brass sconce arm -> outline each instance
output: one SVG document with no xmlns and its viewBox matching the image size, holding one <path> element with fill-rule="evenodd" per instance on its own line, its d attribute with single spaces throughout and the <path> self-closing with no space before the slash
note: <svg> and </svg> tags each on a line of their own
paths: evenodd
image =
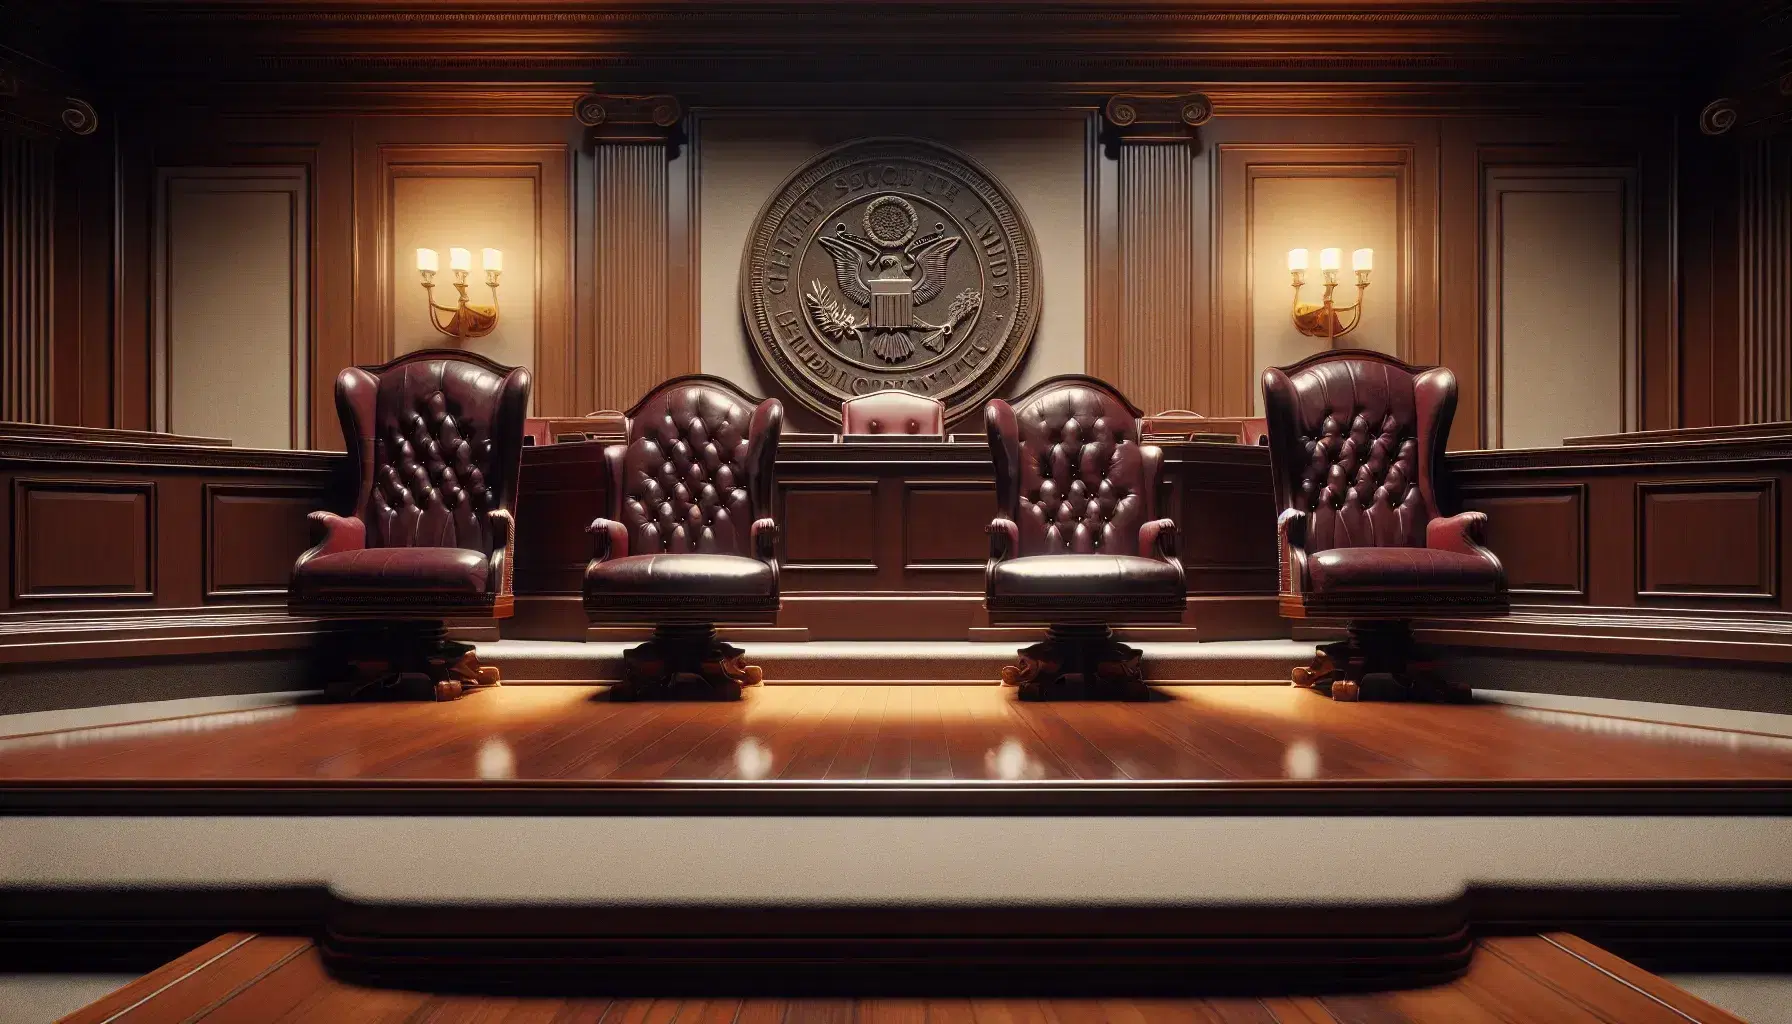
<svg viewBox="0 0 1792 1024">
<path fill-rule="evenodd" d="M 439 303 L 434 296 L 436 270 L 429 266 L 419 265 L 421 284 L 425 291 L 432 326 L 439 332 L 460 341 L 487 336 L 496 328 L 499 312 L 497 293 L 501 269 L 488 265 L 485 269 L 486 285 L 491 294 L 490 304 L 475 304 L 469 301 L 468 269 L 454 269 L 452 285 L 458 295 L 454 305 Z M 428 261 L 434 263 L 434 253 L 430 251 Z M 420 263 L 424 262 L 420 251 Z"/>
<path fill-rule="evenodd" d="M 1359 265 L 1355 272 L 1356 301 L 1347 306 L 1337 306 L 1333 296 L 1339 284 L 1339 270 L 1331 268 L 1321 269 L 1323 291 L 1320 304 L 1301 303 L 1301 295 L 1305 282 L 1304 250 L 1298 250 L 1302 266 L 1291 266 L 1290 273 L 1293 290 L 1292 319 L 1297 330 L 1303 335 L 1326 339 L 1334 347 L 1337 339 L 1346 336 L 1360 324 L 1371 271 L 1371 267 Z M 1359 250 L 1358 259 L 1366 261 L 1367 250 Z M 1348 314 L 1348 323 L 1342 318 Z"/>
</svg>

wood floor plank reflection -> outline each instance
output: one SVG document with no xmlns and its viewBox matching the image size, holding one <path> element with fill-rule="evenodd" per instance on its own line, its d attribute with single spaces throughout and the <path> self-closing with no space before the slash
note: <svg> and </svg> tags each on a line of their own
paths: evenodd
<svg viewBox="0 0 1792 1024">
<path fill-rule="evenodd" d="M 1792 738 L 1500 705 L 1339 704 L 1287 686 L 1196 686 L 1165 688 L 1166 700 L 1148 703 L 1023 703 L 998 686 L 794 686 L 756 687 L 737 703 L 611 703 L 597 687 L 511 685 L 446 704 L 310 704 L 0 738 L 0 780 L 451 780 L 1047 781 L 1777 780 L 1792 779 Z"/>
<path fill-rule="evenodd" d="M 579 1024 L 860 1022 L 864 1024 L 1163 1024 L 1170 1022 L 1221 1022 L 1345 1024 L 1378 1020 L 1403 1024 L 1572 1024 L 1580 1022 L 1739 1024 L 1738 1019 L 1659 978 L 1570 934 L 1493 938 L 1480 943 L 1465 975 L 1448 984 L 1413 990 L 1277 997 L 1046 999 L 1010 998 L 935 999 L 702 998 L 576 998 L 458 995 L 364 987 L 330 977 L 315 946 L 308 939 L 235 933 L 221 937 L 64 1019 L 66 1024 L 159 1024 L 163 1022 L 329 1024 L 344 1021 L 468 1021 Z"/>
</svg>

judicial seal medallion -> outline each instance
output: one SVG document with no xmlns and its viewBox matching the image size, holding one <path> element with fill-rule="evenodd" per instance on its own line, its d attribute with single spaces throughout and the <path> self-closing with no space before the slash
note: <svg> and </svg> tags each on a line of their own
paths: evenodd
<svg viewBox="0 0 1792 1024">
<path fill-rule="evenodd" d="M 842 400 L 873 391 L 897 387 L 944 401 L 949 419 L 986 401 L 1018 367 L 1037 327 L 1040 309 L 1037 251 L 1031 228 L 1007 190 L 971 159 L 934 141 L 895 137 L 857 140 L 824 152 L 798 169 L 775 191 L 754 222 L 743 256 L 740 303 L 747 330 L 760 362 L 803 404 L 837 422 Z"/>
</svg>

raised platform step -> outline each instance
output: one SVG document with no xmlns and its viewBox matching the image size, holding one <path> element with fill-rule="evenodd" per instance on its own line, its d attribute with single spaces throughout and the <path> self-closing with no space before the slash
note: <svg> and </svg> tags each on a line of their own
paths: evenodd
<svg viewBox="0 0 1792 1024">
<path fill-rule="evenodd" d="M 1013 663 L 1019 644 L 939 641 L 818 641 L 794 643 L 742 641 L 751 662 L 765 670 L 765 683 L 905 683 L 993 685 L 999 681 L 1002 667 Z M 1155 683 L 1286 683 L 1292 668 L 1311 659 L 1312 644 L 1282 640 L 1191 643 L 1142 643 L 1148 680 Z M 507 683 L 610 682 L 620 678 L 622 652 L 633 643 L 506 640 L 479 644 L 481 662 L 499 666 Z"/>
<path fill-rule="evenodd" d="M 655 1020 L 797 1021 L 818 1020 L 1129 1020 L 1149 1024 L 1186 1020 L 1346 1022 L 1380 1020 L 1421 1024 L 1494 1019 L 1522 1024 L 1587 1019 L 1708 1024 L 1737 1024 L 1739 1019 L 1600 947 L 1569 933 L 1483 938 L 1469 950 L 1459 976 L 1414 990 L 1332 990 L 1292 971 L 1279 980 L 1273 967 L 1257 966 L 1250 976 L 1262 994 L 1131 998 L 1041 998 L 1013 983 L 969 986 L 956 950 L 942 948 L 908 988 L 909 999 L 866 998 L 865 976 L 829 961 L 811 982 L 743 999 L 682 965 L 660 975 L 683 974 L 672 987 L 643 985 L 637 971 L 599 954 L 595 967 L 567 964 L 558 979 L 540 973 L 504 979 L 488 968 L 439 992 L 381 987 L 373 977 L 341 977 L 341 953 L 303 936 L 226 933 L 109 994 L 66 1019 L 71 1024 L 106 1024 L 129 1014 L 129 1019 L 190 1020 L 195 1006 L 231 1019 L 325 1022 L 353 1019 L 556 1021 Z M 1109 992 L 1086 979 L 1098 969 L 1077 963 L 1060 989 Z M 462 964 L 432 964 L 422 963 L 443 980 L 467 968 Z M 1220 987 L 1207 981 L 1155 988 L 1187 993 Z M 1013 964 L 988 973 L 997 980 L 1020 973 Z M 975 1004 L 944 996 L 982 994 Z M 567 985 L 566 974 L 583 973 L 583 984 Z"/>
</svg>

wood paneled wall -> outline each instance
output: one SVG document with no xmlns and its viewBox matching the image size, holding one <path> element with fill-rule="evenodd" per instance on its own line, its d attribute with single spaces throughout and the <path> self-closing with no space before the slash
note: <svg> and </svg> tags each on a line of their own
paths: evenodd
<svg viewBox="0 0 1792 1024">
<path fill-rule="evenodd" d="M 1447 365 L 1457 372 L 1461 400 L 1451 446 L 1460 449 L 1498 445 L 1499 412 L 1486 405 L 1491 374 L 1502 372 L 1488 352 L 1503 328 L 1488 304 L 1521 298 L 1546 317 L 1562 299 L 1542 289 L 1522 296 L 1500 273 L 1503 240 L 1522 244 L 1532 261 L 1550 259 L 1552 237 L 1505 239 L 1487 226 L 1512 178 L 1592 179 L 1621 189 L 1619 223 L 1588 269 L 1593 280 L 1618 280 L 1622 303 L 1594 318 L 1594 341 L 1622 338 L 1621 368 L 1610 383 L 1614 406 L 1630 429 L 1676 424 L 1679 345 L 1675 307 L 1674 124 L 1657 115 L 1413 116 L 1368 111 L 1330 117 L 1311 99 L 1277 112 L 1230 112 L 1222 99 L 1190 147 L 1120 142 L 1092 159 L 1089 371 L 1112 380 L 1149 411 L 1183 407 L 1209 415 L 1249 415 L 1257 408 L 1261 368 L 1318 351 L 1325 342 L 1297 335 L 1288 319 L 1293 298 L 1282 254 L 1292 247 L 1377 248 L 1362 328 L 1342 343 L 1383 349 L 1415 363 Z M 1523 393 L 1507 417 L 1547 418 L 1551 407 Z M 1531 425 L 1556 439 L 1585 430 L 1566 421 Z M 1579 302 L 1587 290 L 1571 284 L 1563 294 Z M 1316 273 L 1301 298 L 1317 300 Z M 1351 301 L 1348 271 L 1339 302 Z"/>
<path fill-rule="evenodd" d="M 305 280 L 290 321 L 300 343 L 300 379 L 293 389 L 306 406 L 294 412 L 298 447 L 341 449 L 333 392 L 335 376 L 345 365 L 379 363 L 413 347 L 454 342 L 433 332 L 414 267 L 413 247 L 493 246 L 505 249 L 506 271 L 499 290 L 500 334 L 469 341 L 468 348 L 527 363 L 535 369 L 534 408 L 552 416 L 587 411 L 576 397 L 575 352 L 574 331 L 573 251 L 574 181 L 582 170 L 578 127 L 570 115 L 575 89 L 533 91 L 536 105 L 490 115 L 482 93 L 421 91 L 354 95 L 316 116 L 143 111 L 126 114 L 119 144 L 118 256 L 111 425 L 144 430 L 156 424 L 155 363 L 166 348 L 157 287 L 166 218 L 157 183 L 193 167 L 212 175 L 265 174 L 269 167 L 286 168 L 305 183 L 292 208 L 304 222 L 282 227 L 288 238 L 304 240 L 293 258 L 293 274 Z M 473 272 L 471 301 L 487 302 L 482 276 Z M 452 303 L 445 273 L 438 282 L 437 301 Z M 486 202 L 494 188 L 503 192 L 504 204 Z"/>
<path fill-rule="evenodd" d="M 1736 201 L 1754 211 L 1751 232 L 1689 231 L 1675 210 L 1676 121 L 1656 112 L 1484 114 L 1440 102 L 1416 113 L 1411 98 L 1357 98 L 1342 112 L 1322 90 L 1290 89 L 1284 98 L 1235 101 L 1216 89 L 1213 116 L 1185 143 L 1109 141 L 1093 126 L 1087 140 L 1084 368 L 1112 380 L 1149 411 L 1183 407 L 1214 416 L 1252 413 L 1263 363 L 1291 358 L 1323 343 L 1292 335 L 1281 252 L 1291 224 L 1308 244 L 1379 249 L 1360 341 L 1457 371 L 1461 396 L 1453 448 L 1491 446 L 1515 411 L 1488 405 L 1503 324 L 1495 313 L 1511 298 L 1504 278 L 1488 275 L 1507 255 L 1488 218 L 1515 181 L 1600 181 L 1621 191 L 1621 242 L 1600 250 L 1620 262 L 1626 322 L 1601 325 L 1602 337 L 1622 338 L 1624 427 L 1663 428 L 1740 416 L 1783 417 L 1786 342 L 1784 273 L 1785 145 L 1770 150 Z M 86 425 L 146 428 L 155 425 L 157 177 L 182 168 L 292 168 L 304 178 L 302 248 L 293 270 L 307 278 L 295 323 L 305 351 L 298 445 L 339 447 L 331 389 L 336 371 L 432 340 L 397 220 L 401 182 L 519 180 L 528 191 L 524 251 L 509 251 L 500 305 L 527 339 L 501 338 L 505 354 L 527 353 L 536 372 L 535 412 L 559 416 L 627 406 L 656 380 L 697 368 L 699 296 L 738 288 L 733 277 L 699 280 L 696 171 L 703 141 L 695 131 L 675 145 L 589 138 L 572 113 L 582 88 L 554 83 L 486 89 L 344 86 L 298 113 L 290 96 L 234 98 L 231 112 L 162 108 L 118 111 L 115 226 L 109 198 L 76 224 L 56 219 L 58 247 L 107 246 L 112 278 L 86 261 L 67 270 L 84 288 L 65 294 L 62 248 L 57 248 L 57 307 L 86 319 L 58 318 L 47 360 L 49 416 Z M 1757 332 L 1725 336 L 1721 311 L 1749 290 Z M 1756 254 L 1727 294 L 1722 259 L 1745 233 Z M 112 182 L 85 167 L 65 176 L 90 200 Z M 446 198 L 429 215 L 446 225 L 481 214 Z M 1040 106 L 1095 113 L 1100 97 L 1041 99 Z M 1676 260 L 1690 268 L 1683 311 Z"/>
</svg>

